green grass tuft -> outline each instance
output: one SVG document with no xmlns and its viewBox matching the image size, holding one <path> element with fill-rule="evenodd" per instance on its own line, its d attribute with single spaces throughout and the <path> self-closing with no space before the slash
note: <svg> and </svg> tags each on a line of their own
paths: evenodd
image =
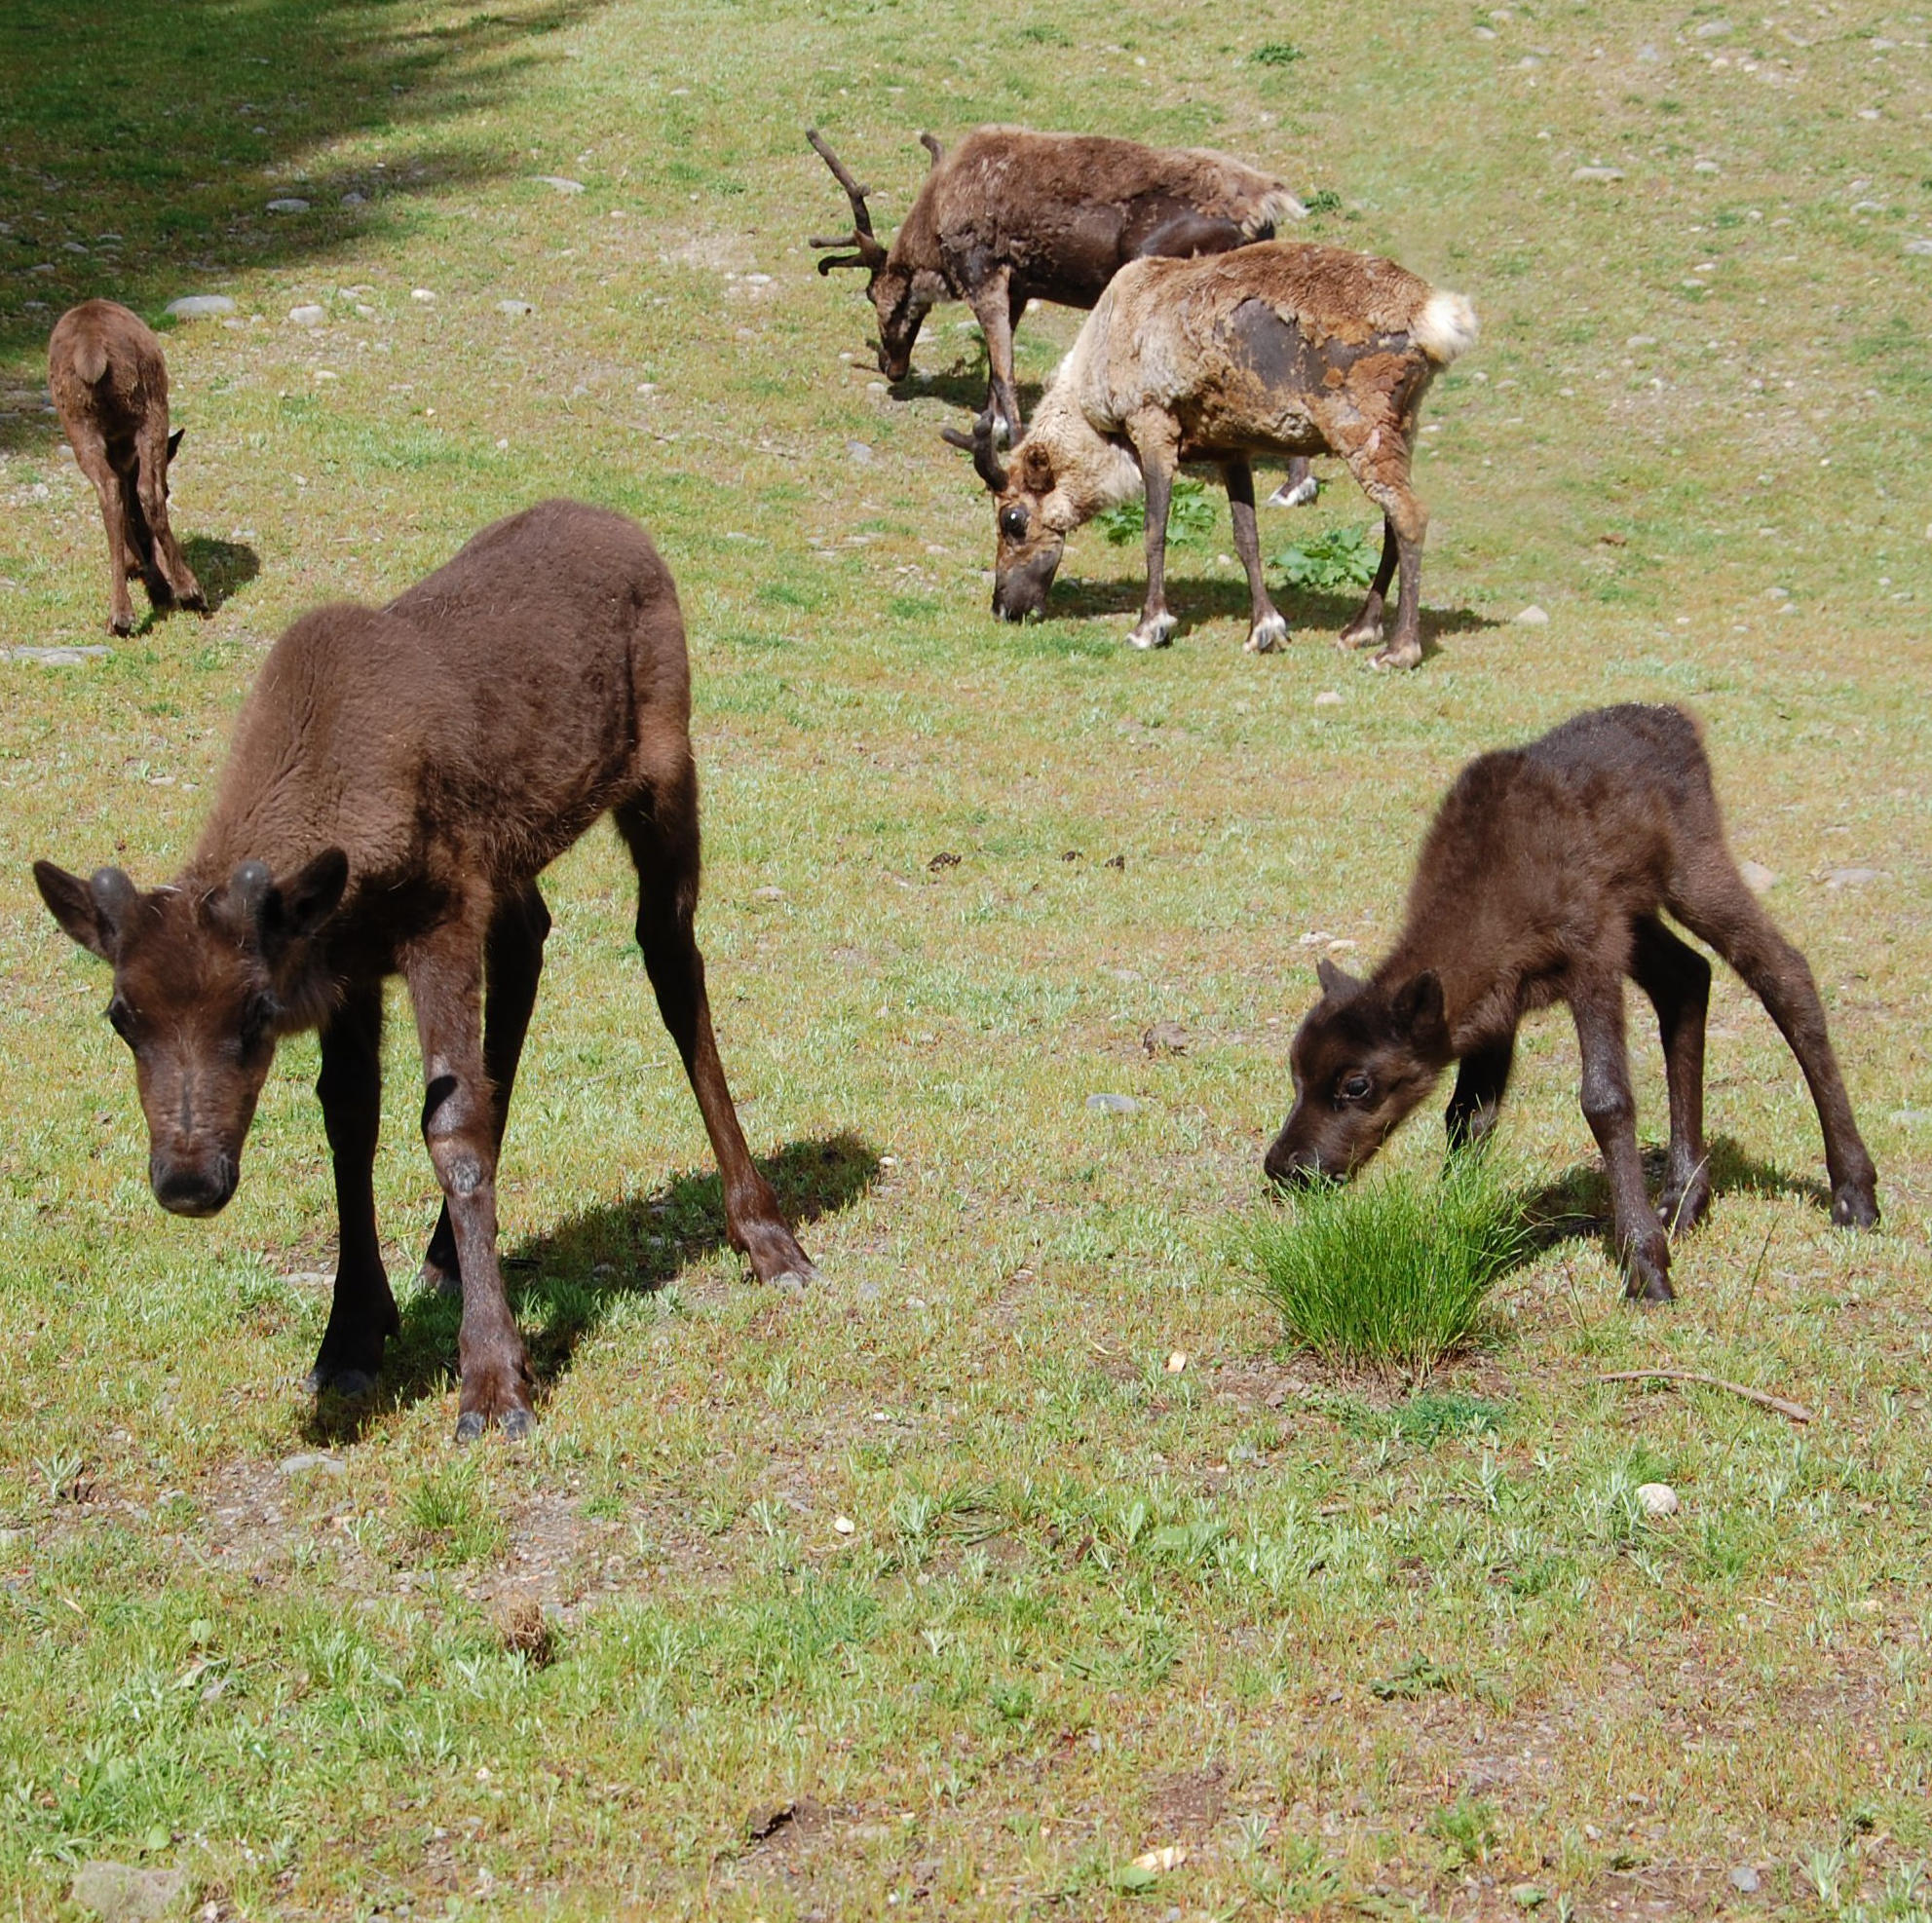
<svg viewBox="0 0 1932 1923">
<path fill-rule="evenodd" d="M 1460 1156 L 1438 1183 L 1396 1174 L 1354 1187 L 1321 1184 L 1296 1196 L 1291 1212 L 1257 1215 L 1240 1231 L 1241 1250 L 1265 1296 L 1279 1309 L 1290 1339 L 1330 1363 L 1398 1372 L 1419 1378 L 1472 1339 L 1490 1289 L 1525 1252 L 1527 1232 L 1519 1194 L 1483 1155 Z"/>
</svg>

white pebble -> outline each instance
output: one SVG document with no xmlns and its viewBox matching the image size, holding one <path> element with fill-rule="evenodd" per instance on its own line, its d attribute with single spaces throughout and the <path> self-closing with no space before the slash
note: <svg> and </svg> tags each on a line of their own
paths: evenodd
<svg viewBox="0 0 1932 1923">
<path fill-rule="evenodd" d="M 422 287 L 412 289 L 411 296 L 412 300 L 426 304 L 434 303 L 437 297 L 434 290 Z"/>
<path fill-rule="evenodd" d="M 1550 616 L 1539 606 L 1533 604 L 1524 608 L 1514 619 L 1516 624 L 1537 626 L 1549 624 Z"/>
<path fill-rule="evenodd" d="M 496 304 L 498 312 L 507 316 L 520 317 L 529 315 L 534 312 L 533 304 L 525 299 L 506 298 Z"/>
<path fill-rule="evenodd" d="M 1614 183 L 1624 179 L 1623 170 L 1606 166 L 1582 166 L 1573 170 L 1571 178 L 1574 182 Z"/>
<path fill-rule="evenodd" d="M 284 197 L 271 200 L 267 204 L 268 211 L 280 214 L 298 214 L 310 210 L 310 204 L 307 200 L 296 197 Z"/>
<path fill-rule="evenodd" d="M 324 308 L 319 304 L 305 303 L 290 309 L 287 319 L 293 323 L 309 327 L 321 326 L 326 318 Z"/>
<path fill-rule="evenodd" d="M 222 295 L 192 295 L 177 299 L 167 306 L 166 314 L 178 319 L 197 319 L 230 315 L 236 312 L 236 303 L 232 298 Z"/>
<path fill-rule="evenodd" d="M 855 1525 L 850 1518 L 840 1515 L 835 1518 L 833 1525 L 835 1531 L 843 1535 L 852 1535 L 855 1530 Z"/>
<path fill-rule="evenodd" d="M 1636 1491 L 1637 1500 L 1647 1516 L 1655 1518 L 1676 1514 L 1680 1508 L 1680 1500 L 1674 1489 L 1664 1483 L 1648 1483 L 1639 1487 Z"/>
<path fill-rule="evenodd" d="M 1340 692 L 1333 690 L 1326 690 L 1314 696 L 1314 705 L 1329 706 L 1342 704 L 1344 698 Z"/>
<path fill-rule="evenodd" d="M 569 177 L 550 175 L 538 175 L 537 180 L 551 187 L 556 191 L 567 196 L 577 195 L 585 192 L 584 183 Z"/>
</svg>

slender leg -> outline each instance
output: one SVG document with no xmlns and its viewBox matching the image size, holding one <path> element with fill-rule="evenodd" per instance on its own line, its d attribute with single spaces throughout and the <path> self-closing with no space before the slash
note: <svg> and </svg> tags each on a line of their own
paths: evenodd
<svg viewBox="0 0 1932 1923">
<path fill-rule="evenodd" d="M 552 922 L 534 882 L 499 905 L 485 945 L 484 1063 L 491 1089 L 494 1147 L 500 1158 L 511 1099 L 541 974 L 544 944 Z M 453 1227 L 445 1201 L 422 1264 L 421 1285 L 449 1294 L 461 1289 L 461 1277 Z"/>
<path fill-rule="evenodd" d="M 487 924 L 481 916 L 460 915 L 436 926 L 403 956 L 403 969 L 414 1006 L 427 1084 L 422 1132 L 449 1212 L 462 1282 L 463 1308 L 459 1339 L 460 1396 L 456 1440 L 474 1441 L 495 1422 L 511 1438 L 526 1434 L 533 1424 L 527 1358 L 505 1293 L 497 1253 L 496 1152 L 492 1096 L 480 1039 L 482 954 Z"/>
<path fill-rule="evenodd" d="M 107 459 L 104 446 L 95 436 L 70 437 L 78 465 L 95 489 L 102 515 L 109 547 L 111 597 L 109 632 L 122 637 L 133 632 L 134 622 L 127 584 L 131 561 L 120 482 Z"/>
<path fill-rule="evenodd" d="M 1461 1058 L 1455 1088 L 1445 1116 L 1450 1151 L 1481 1146 L 1494 1128 L 1512 1070 L 1515 1036 L 1514 1031 L 1498 1040 L 1483 1044 Z"/>
<path fill-rule="evenodd" d="M 1014 376 L 1009 269 L 1002 268 L 971 292 L 970 304 L 981 328 L 987 347 L 991 390 L 989 398 L 996 439 L 1004 433 L 1009 443 L 1018 440 L 1021 432 L 1020 415 Z"/>
<path fill-rule="evenodd" d="M 1582 1063 L 1581 1107 L 1604 1159 L 1612 1193 L 1614 1235 L 1629 1297 L 1654 1301 L 1672 1301 L 1669 1247 L 1659 1220 L 1648 1205 L 1635 1129 L 1635 1108 L 1628 1075 L 1620 976 L 1596 970 L 1572 976 L 1569 999 L 1577 1033 Z"/>
<path fill-rule="evenodd" d="M 1223 472 L 1229 498 L 1235 547 L 1247 577 L 1251 599 L 1251 628 L 1244 646 L 1249 653 L 1275 652 L 1287 642 L 1289 631 L 1286 622 L 1273 605 L 1267 588 L 1258 532 L 1252 469 L 1246 460 L 1231 460 L 1224 464 Z"/>
<path fill-rule="evenodd" d="M 1128 637 L 1129 645 L 1147 651 L 1168 645 L 1179 622 L 1167 610 L 1164 597 L 1164 548 L 1175 464 L 1172 445 L 1155 438 L 1145 442 L 1136 438 L 1136 450 L 1142 467 L 1145 486 L 1145 531 L 1147 581 L 1142 615 Z"/>
<path fill-rule="evenodd" d="M 797 1243 L 768 1182 L 754 1165 L 742 1133 L 715 1043 L 701 959 L 693 930 L 701 873 L 696 771 L 688 761 L 653 792 L 620 807 L 615 815 L 638 872 L 639 893 L 636 933 L 663 1020 L 685 1065 L 721 1173 L 729 1240 L 746 1257 L 759 1280 L 800 1286 L 816 1279 L 816 1270 Z"/>
<path fill-rule="evenodd" d="M 1825 1013 L 1809 966 L 1761 908 L 1724 849 L 1713 808 L 1713 825 L 1673 880 L 1668 908 L 1694 933 L 1711 945 L 1740 975 L 1768 1010 L 1800 1065 L 1820 1119 L 1833 1196 L 1832 1220 L 1840 1226 L 1875 1227 L 1878 1222 L 1875 1166 L 1858 1129 L 1830 1039 Z"/>
<path fill-rule="evenodd" d="M 155 568 L 166 584 L 169 597 L 180 606 L 207 612 L 204 593 L 172 532 L 169 514 L 167 473 L 170 459 L 166 417 L 144 419 L 136 438 L 139 506 L 149 528 Z"/>
<path fill-rule="evenodd" d="M 379 982 L 354 986 L 321 1033 L 321 1072 L 316 1085 L 332 1157 L 339 1227 L 338 1263 L 329 1320 L 307 1387 L 351 1396 L 363 1395 L 374 1385 L 386 1339 L 399 1328 L 396 1305 L 380 1257 L 372 1188 L 372 1173 L 380 1119 L 382 1002 Z"/>
<path fill-rule="evenodd" d="M 1660 1218 L 1673 1236 L 1688 1230 L 1702 1219 L 1710 1198 L 1710 1181 L 1702 1130 L 1704 1049 L 1711 971 L 1705 960 L 1651 917 L 1640 917 L 1635 924 L 1630 974 L 1656 1009 L 1665 1060 L 1670 1117 L 1670 1137 L 1665 1187 L 1660 1205 Z"/>
<path fill-rule="evenodd" d="M 1384 514 L 1383 544 L 1376 574 L 1361 608 L 1338 638 L 1338 646 L 1345 651 L 1381 643 L 1385 593 L 1396 570 L 1399 554 L 1399 544 L 1392 521 Z"/>
</svg>

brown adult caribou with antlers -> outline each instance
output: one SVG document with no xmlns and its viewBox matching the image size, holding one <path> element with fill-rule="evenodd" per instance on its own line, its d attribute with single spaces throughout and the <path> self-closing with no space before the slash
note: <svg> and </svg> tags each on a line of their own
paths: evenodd
<svg viewBox="0 0 1932 1923">
<path fill-rule="evenodd" d="M 989 127 L 973 130 L 948 152 L 930 132 L 920 134 L 933 164 L 890 248 L 875 236 L 866 194 L 815 129 L 807 135 L 849 197 L 855 225 L 849 236 L 812 239 L 814 248 L 852 248 L 818 260 L 821 275 L 842 267 L 864 268 L 880 329 L 879 368 L 890 381 L 904 379 L 924 317 L 938 301 L 961 300 L 969 304 L 986 339 L 991 383 L 985 410 L 998 434 L 1016 441 L 1022 427 L 1013 370 L 1012 331 L 1032 299 L 1090 310 L 1124 263 L 1140 257 L 1213 254 L 1271 236 L 1284 221 L 1305 217 L 1305 208 L 1283 182 L 1226 155 L 1198 149 L 1156 149 L 1124 139 Z M 1305 459 L 1290 475 L 1290 489 L 1307 477 Z"/>
<path fill-rule="evenodd" d="M 255 1106 L 281 1036 L 321 1029 L 320 1099 L 334 1167 L 340 1236 L 333 1303 L 310 1383 L 353 1395 L 370 1387 L 398 1316 L 380 1255 L 371 1184 L 379 1118 L 384 978 L 401 972 L 411 993 L 427 1085 L 422 1130 L 445 1201 L 424 1266 L 426 1281 L 461 1290 L 459 1442 L 497 1424 L 513 1437 L 532 1424 L 530 1372 L 498 1263 L 495 1171 L 550 922 L 536 878 L 602 814 L 611 812 L 639 876 L 636 934 L 663 1016 L 683 1060 L 722 1172 L 728 1235 L 764 1281 L 814 1276 L 747 1149 L 719 1059 L 693 924 L 701 869 L 685 636 L 672 579 L 643 530 L 618 513 L 554 500 L 485 528 L 445 566 L 380 611 L 340 603 L 305 615 L 274 645 L 241 717 L 215 807 L 176 882 L 145 892 L 117 867 L 83 880 L 42 860 L 33 869 L 42 897 L 65 933 L 115 969 L 108 1019 L 134 1055 L 156 1199 L 176 1215 L 211 1217 L 231 1199 Z"/>
</svg>

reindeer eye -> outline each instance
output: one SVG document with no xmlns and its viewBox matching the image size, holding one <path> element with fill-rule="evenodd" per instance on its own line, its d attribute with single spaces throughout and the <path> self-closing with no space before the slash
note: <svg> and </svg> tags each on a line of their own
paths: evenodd
<svg viewBox="0 0 1932 1923">
<path fill-rule="evenodd" d="M 107 1020 L 118 1036 L 132 1047 L 133 1044 L 133 1026 L 132 1012 L 125 1001 L 117 997 L 110 1001 L 105 1012 Z"/>
<path fill-rule="evenodd" d="M 1002 509 L 999 518 L 999 524 L 1003 533 L 1013 539 L 1023 538 L 1026 533 L 1029 521 L 1028 511 L 1024 507 L 1016 504 Z"/>
<path fill-rule="evenodd" d="M 1364 1075 L 1357 1074 L 1349 1076 L 1342 1083 L 1338 1092 L 1344 1101 L 1360 1101 L 1370 1094 L 1372 1086 L 1370 1078 Z"/>
</svg>

